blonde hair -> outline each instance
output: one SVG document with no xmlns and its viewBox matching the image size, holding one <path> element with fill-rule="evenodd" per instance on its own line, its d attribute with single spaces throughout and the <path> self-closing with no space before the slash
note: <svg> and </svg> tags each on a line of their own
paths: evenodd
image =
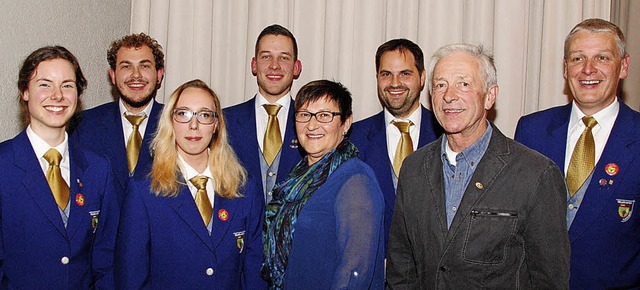
<svg viewBox="0 0 640 290">
<path fill-rule="evenodd" d="M 178 87 L 172 94 L 169 100 L 165 105 L 161 114 L 157 130 L 151 144 L 154 151 L 154 157 L 150 174 L 151 180 L 151 189 L 157 196 L 174 197 L 179 193 L 179 182 L 178 177 L 180 172 L 173 122 L 173 111 L 182 93 L 188 88 L 197 88 L 208 92 L 213 98 L 218 119 L 218 127 L 211 140 L 208 162 L 213 178 L 213 186 L 216 194 L 227 199 L 241 197 L 239 190 L 246 183 L 246 172 L 239 162 L 234 151 L 229 144 L 227 134 L 225 122 L 218 97 L 203 81 L 196 79 L 185 83 Z"/>
</svg>

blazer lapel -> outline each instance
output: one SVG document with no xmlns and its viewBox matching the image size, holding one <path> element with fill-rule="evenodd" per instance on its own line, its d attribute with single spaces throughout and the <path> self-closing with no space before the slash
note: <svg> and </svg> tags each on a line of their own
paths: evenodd
<svg viewBox="0 0 640 290">
<path fill-rule="evenodd" d="M 634 153 L 638 151 L 631 148 L 636 141 L 629 136 L 635 136 L 639 133 L 633 131 L 638 127 L 633 125 L 633 121 L 629 118 L 630 109 L 621 102 L 620 111 L 604 150 L 596 166 L 584 197 L 576 216 L 569 230 L 570 241 L 577 239 L 596 220 L 601 219 L 601 215 L 610 213 L 603 213 L 603 209 L 612 203 L 611 197 L 619 186 L 624 184 L 625 177 L 630 178 L 635 178 L 627 173 L 633 172 L 630 165 L 635 157 Z M 607 165 L 612 163 L 615 164 L 620 168 L 618 174 L 611 176 L 607 174 L 606 169 Z M 601 179 L 608 182 L 604 185 L 598 183 Z"/>
<path fill-rule="evenodd" d="M 417 148 L 420 148 L 428 144 L 439 137 L 442 133 L 442 129 L 437 125 L 437 121 L 432 113 L 423 106 L 421 105 L 420 107 L 422 111 L 421 120 L 419 140 Z"/>
<path fill-rule="evenodd" d="M 478 165 L 466 189 L 456 214 L 452 222 L 447 238 L 447 240 L 451 240 L 464 222 L 474 206 L 481 197 L 488 191 L 493 190 L 492 183 L 498 175 L 500 175 L 506 165 L 501 156 L 509 154 L 508 146 L 506 143 L 506 137 L 492 124 L 493 131 L 489 145 L 484 155 Z M 482 184 L 482 186 L 477 186 L 477 184 Z"/>
<path fill-rule="evenodd" d="M 149 172 L 152 161 L 152 152 L 150 146 L 152 140 L 156 131 L 159 117 L 163 108 L 162 104 L 159 103 L 154 100 L 153 102 L 153 106 L 148 119 L 147 124 L 143 138 L 143 142 L 140 151 L 136 168 L 134 172 L 134 176 L 142 178 Z M 125 155 L 126 157 L 126 144 L 125 147 Z M 126 167 L 128 169 L 128 162 Z"/>
<path fill-rule="evenodd" d="M 376 160 L 376 162 L 368 162 L 374 171 L 378 179 L 384 195 L 385 202 L 388 208 L 393 208 L 395 204 L 395 190 L 393 187 L 393 181 L 391 167 L 391 162 L 388 156 L 388 150 L 386 138 L 386 126 L 384 118 L 384 111 L 376 115 L 373 125 L 367 136 L 368 143 L 372 145 L 367 148 L 367 152 L 365 157 L 367 161 Z M 379 162 L 380 158 L 384 161 Z"/>
<path fill-rule="evenodd" d="M 571 111 L 571 102 L 565 106 L 552 118 L 547 127 L 548 138 L 542 141 L 546 144 L 542 147 L 547 148 L 548 152 L 542 153 L 555 162 L 561 170 L 564 176 L 566 144 L 568 127 Z M 558 140 L 563 140 L 566 142 L 558 142 Z"/>
<path fill-rule="evenodd" d="M 430 191 L 429 193 L 424 192 L 433 198 L 433 203 L 431 206 L 431 210 L 435 211 L 436 220 L 440 235 L 438 236 L 439 246 L 443 251 L 448 231 L 446 218 L 445 203 L 444 180 L 443 176 L 440 144 L 445 136 L 443 135 L 436 141 L 438 145 L 429 148 L 430 151 L 427 155 L 423 164 L 422 172 L 428 182 L 428 186 L 424 189 Z"/>
<path fill-rule="evenodd" d="M 292 99 L 289 108 L 288 115 L 285 133 L 282 146 L 278 171 L 276 178 L 276 183 L 278 183 L 286 178 L 290 172 L 291 168 L 297 164 L 301 159 L 303 149 L 299 146 L 295 128 L 294 106 L 294 102 Z M 253 122 L 254 126 L 255 126 L 255 118 Z M 255 132 L 255 128 L 254 130 L 250 132 Z M 254 118 L 256 117 L 253 113 Z"/>
<path fill-rule="evenodd" d="M 227 199 L 220 197 L 216 194 L 213 212 L 212 221 L 213 222 L 211 239 L 213 243 L 213 247 L 216 249 L 224 237 L 228 235 L 229 226 L 238 215 L 237 211 L 240 210 L 237 206 L 237 199 Z"/>
<path fill-rule="evenodd" d="M 241 160 L 247 172 L 254 172 L 259 177 L 261 170 L 259 161 L 261 157 L 258 142 L 255 134 L 256 130 L 256 118 L 254 110 L 255 100 L 255 96 L 252 102 L 248 102 L 242 108 L 244 112 L 241 115 L 245 118 L 239 118 L 235 120 L 236 126 L 240 131 L 233 134 L 239 137 L 237 144 L 232 144 L 234 149 Z M 261 188 L 263 187 L 261 178 L 256 178 L 256 179 L 260 184 Z"/>
<path fill-rule="evenodd" d="M 70 212 L 66 230 L 70 239 L 73 237 L 82 221 L 89 216 L 88 207 L 84 207 L 84 203 L 90 202 L 86 199 L 97 198 L 96 192 L 88 192 L 83 188 L 80 185 L 84 178 L 87 167 L 86 161 L 78 149 L 70 143 L 69 147 L 70 161 L 71 166 L 70 173 Z M 83 201 L 81 206 L 77 201 L 77 198 L 81 193 Z"/>
<path fill-rule="evenodd" d="M 100 135 L 103 139 L 102 141 L 105 145 L 112 153 L 110 157 L 112 168 L 121 187 L 121 188 L 125 188 L 129 178 L 128 163 L 126 157 L 126 144 L 122 130 L 122 122 L 119 113 L 118 102 L 113 102 L 114 105 L 109 108 L 110 110 L 105 112 L 106 116 L 102 119 L 102 123 L 97 126 L 95 130 L 100 130 L 104 133 Z"/>
<path fill-rule="evenodd" d="M 197 208 L 194 200 L 187 186 L 181 186 L 181 190 L 175 198 L 166 198 L 169 205 L 181 217 L 185 224 L 191 228 L 195 235 L 199 237 L 202 241 L 214 253 L 214 247 L 212 246 L 211 239 Z M 215 211 L 214 216 L 215 218 Z"/>
<path fill-rule="evenodd" d="M 44 174 L 39 164 L 38 158 L 35 154 L 25 131 L 24 131 L 14 138 L 13 149 L 16 163 L 15 166 L 22 169 L 24 174 L 20 180 L 25 190 L 31 197 L 35 203 L 40 209 L 42 213 L 57 230 L 62 236 L 67 237 L 67 233 L 64 227 L 60 213 Z"/>
</svg>

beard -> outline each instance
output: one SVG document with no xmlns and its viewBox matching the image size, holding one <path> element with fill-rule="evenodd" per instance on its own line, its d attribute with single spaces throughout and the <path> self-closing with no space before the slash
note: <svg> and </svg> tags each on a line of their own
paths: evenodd
<svg viewBox="0 0 640 290">
<path fill-rule="evenodd" d="M 139 100 L 135 100 L 126 96 L 120 91 L 118 91 L 119 94 L 122 101 L 128 105 L 133 108 L 140 108 L 144 107 L 150 103 L 155 97 L 157 95 L 157 91 L 159 88 L 159 86 L 156 86 L 152 92 L 147 96 Z"/>
</svg>

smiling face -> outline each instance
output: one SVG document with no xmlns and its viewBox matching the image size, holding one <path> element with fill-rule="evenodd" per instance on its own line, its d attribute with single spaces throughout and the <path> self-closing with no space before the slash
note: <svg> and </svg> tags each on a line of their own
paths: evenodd
<svg viewBox="0 0 640 290">
<path fill-rule="evenodd" d="M 307 153 L 309 165 L 312 165 L 322 158 L 325 154 L 334 149 L 341 143 L 344 138 L 344 134 L 349 130 L 352 120 L 351 116 L 342 122 L 340 115 L 336 115 L 331 123 L 321 123 L 314 117 L 307 123 L 296 122 L 296 130 L 299 142 Z M 300 107 L 299 111 L 307 111 L 311 113 L 316 113 L 321 111 L 340 112 L 338 104 L 334 101 L 324 97 L 314 101 L 310 102 Z"/>
<path fill-rule="evenodd" d="M 217 119 L 213 124 L 205 125 L 198 123 L 197 116 L 194 115 L 188 123 L 180 123 L 173 119 L 173 125 L 178 152 L 189 165 L 197 169 L 199 164 L 205 164 L 208 159 L 208 153 L 207 149 L 212 141 L 212 137 L 216 131 L 218 124 Z M 199 112 L 203 111 L 216 112 L 213 96 L 203 89 L 195 88 L 188 88 L 183 91 L 175 105 L 175 109 L 185 109 L 194 112 Z"/>
<path fill-rule="evenodd" d="M 424 86 L 426 74 L 417 70 L 413 54 L 407 51 L 395 50 L 385 52 L 380 59 L 380 66 L 377 75 L 378 97 L 386 109 L 394 116 L 398 118 L 408 118 L 419 106 L 420 93 Z"/>
<path fill-rule="evenodd" d="M 158 86 L 162 80 L 164 69 L 156 70 L 155 58 L 152 49 L 144 45 L 140 47 L 123 47 L 119 49 L 116 55 L 116 65 L 115 70 L 110 69 L 110 75 L 112 83 L 116 86 L 121 95 L 124 104 L 128 111 L 132 113 L 137 113 L 143 110 L 150 101 L 155 97 Z"/>
<path fill-rule="evenodd" d="M 617 87 L 620 79 L 625 79 L 628 74 L 629 56 L 621 57 L 616 44 L 614 34 L 606 32 L 593 32 L 586 30 L 581 30 L 574 34 L 568 47 L 568 54 L 564 62 L 564 76 L 567 81 L 577 106 L 587 115 L 593 115 L 608 106 L 615 100 Z"/>
<path fill-rule="evenodd" d="M 265 35 L 260 40 L 257 47 L 257 55 L 252 58 L 251 66 L 253 75 L 256 76 L 260 94 L 264 96 L 269 102 L 275 102 L 290 91 L 293 81 L 299 77 L 302 65 L 300 61 L 294 59 L 294 53 L 293 42 L 289 37 L 281 35 Z"/>
<path fill-rule="evenodd" d="M 76 85 L 76 75 L 72 64 L 67 60 L 59 58 L 43 61 L 39 64 L 32 75 L 27 88 L 22 94 L 22 99 L 27 102 L 28 109 L 30 116 L 30 125 L 34 132 L 41 137 L 57 135 L 64 134 L 65 127 L 76 109 L 78 98 L 78 91 Z"/>
<path fill-rule="evenodd" d="M 494 104 L 498 89 L 497 85 L 492 86 L 485 94 L 483 87 L 483 81 L 479 61 L 472 55 L 465 52 L 454 52 L 440 59 L 435 66 L 432 79 L 432 105 L 434 114 L 446 133 L 451 147 L 454 151 L 459 152 L 473 143 L 480 138 L 486 129 L 486 120 L 487 112 Z"/>
</svg>

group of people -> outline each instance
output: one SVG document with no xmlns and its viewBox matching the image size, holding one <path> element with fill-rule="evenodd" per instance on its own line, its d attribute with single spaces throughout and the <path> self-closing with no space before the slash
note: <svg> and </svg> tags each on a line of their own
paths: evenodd
<svg viewBox="0 0 640 290">
<path fill-rule="evenodd" d="M 500 92 L 493 55 L 480 45 L 452 44 L 439 48 L 426 66 L 422 49 L 408 39 L 392 39 L 379 46 L 375 57 L 378 98 L 384 109 L 378 115 L 353 123 L 351 93 L 339 82 L 319 79 L 303 85 L 293 99 L 290 89 L 303 70 L 295 37 L 288 29 L 276 24 L 266 27 L 257 38 L 251 66 L 259 91 L 245 103 L 223 109 L 216 93 L 202 80 L 191 80 L 176 88 L 164 105 L 154 100 L 164 75 L 164 55 L 160 44 L 144 33 L 128 35 L 112 43 L 107 55 L 116 100 L 81 113 L 81 95 L 87 84 L 77 59 L 63 46 L 47 46 L 34 51 L 22 62 L 17 83 L 24 131 L 0 145 L 0 289 L 13 289 L 416 289 L 456 288 L 562 289 L 640 288 L 640 218 L 632 213 L 639 194 L 640 113 L 629 108 L 617 95 L 618 82 L 627 77 L 629 61 L 623 33 L 612 23 L 599 19 L 588 19 L 575 26 L 565 40 L 564 75 L 573 98 L 569 104 L 524 116 L 518 123 L 514 142 L 486 118 Z M 431 111 L 421 105 L 419 99 L 426 82 L 431 99 Z"/>
</svg>

